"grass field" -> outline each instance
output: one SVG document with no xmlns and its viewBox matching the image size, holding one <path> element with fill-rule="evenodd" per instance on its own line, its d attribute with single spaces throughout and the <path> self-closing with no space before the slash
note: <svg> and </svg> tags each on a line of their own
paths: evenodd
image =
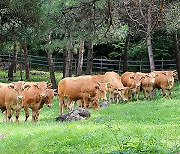
<svg viewBox="0 0 180 154">
<path fill-rule="evenodd" d="M 20 123 L 3 123 L 1 117 L 0 122 L 0 134 L 6 134 L 5 138 L 0 139 L 0 154 L 15 154 L 38 153 L 73 153 L 77 154 L 82 153 L 109 153 L 113 154 L 124 153 L 176 153 L 180 152 L 180 90 L 180 83 L 177 83 L 172 94 L 172 99 L 164 98 L 157 96 L 151 101 L 139 101 L 117 104 L 113 103 L 109 107 L 100 109 L 99 111 L 89 110 L 91 112 L 91 116 L 88 120 L 69 122 L 56 122 L 55 119 L 59 114 L 58 99 L 54 98 L 52 108 L 47 108 L 46 106 L 42 109 L 38 123 L 32 123 L 30 117 L 28 122 L 24 122 L 24 112 L 21 110 Z"/>
</svg>

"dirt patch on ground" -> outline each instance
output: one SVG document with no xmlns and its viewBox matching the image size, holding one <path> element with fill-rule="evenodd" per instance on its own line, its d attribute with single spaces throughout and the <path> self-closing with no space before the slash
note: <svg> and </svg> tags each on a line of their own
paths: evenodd
<svg viewBox="0 0 180 154">
<path fill-rule="evenodd" d="M 4 134 L 0 134 L 0 139 L 2 139 L 6 137 L 6 135 Z"/>
</svg>

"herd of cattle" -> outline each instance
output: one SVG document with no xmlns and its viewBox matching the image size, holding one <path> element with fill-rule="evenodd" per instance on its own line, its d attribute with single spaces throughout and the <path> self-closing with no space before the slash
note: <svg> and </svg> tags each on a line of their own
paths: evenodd
<svg viewBox="0 0 180 154">
<path fill-rule="evenodd" d="M 37 123 L 40 112 L 40 110 L 45 103 L 50 108 L 52 104 L 52 100 L 54 96 L 58 96 L 59 100 L 60 114 L 62 115 L 64 112 L 64 107 L 71 111 L 74 107 L 75 101 L 79 107 L 83 107 L 87 109 L 91 107 L 96 110 L 100 109 L 99 108 L 99 99 L 107 100 L 107 92 L 109 95 L 109 101 L 113 102 L 128 101 L 134 98 L 134 94 L 136 94 L 136 99 L 139 100 L 140 98 L 140 91 L 144 91 L 144 99 L 152 99 L 152 92 L 155 88 L 162 89 L 163 96 L 167 95 L 166 94 L 165 90 L 168 90 L 168 97 L 170 98 L 171 93 L 174 86 L 174 76 L 178 73 L 175 71 L 155 71 L 150 73 L 130 72 L 126 72 L 120 76 L 120 75 L 114 72 L 107 72 L 101 76 L 101 74 L 95 75 L 85 75 L 77 77 L 68 77 L 61 80 L 58 85 L 58 93 L 53 89 L 51 89 L 52 85 L 51 83 L 43 82 L 26 82 L 20 81 L 7 84 L 5 83 L 0 83 L 0 108 L 2 112 L 4 117 L 4 121 L 7 121 L 7 116 L 9 121 L 13 120 L 11 118 L 14 112 L 16 113 L 16 121 L 17 123 L 19 120 L 20 109 L 24 108 L 25 114 L 25 121 L 27 121 L 29 114 L 29 108 L 33 109 L 32 110 L 32 120 Z"/>
</svg>

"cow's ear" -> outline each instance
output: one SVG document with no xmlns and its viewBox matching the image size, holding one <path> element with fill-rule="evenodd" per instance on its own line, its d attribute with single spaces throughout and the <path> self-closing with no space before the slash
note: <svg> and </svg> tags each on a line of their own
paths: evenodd
<svg viewBox="0 0 180 154">
<path fill-rule="evenodd" d="M 12 83 L 10 84 L 9 84 L 8 88 L 14 89 L 12 88 L 14 88 L 14 84 Z"/>
<path fill-rule="evenodd" d="M 145 78 L 145 76 L 143 76 L 139 79 L 142 80 L 146 79 Z"/>
<path fill-rule="evenodd" d="M 147 74 L 144 76 L 149 78 L 151 77 Z"/>
<path fill-rule="evenodd" d="M 99 86 L 97 85 L 96 84 L 95 89 L 99 89 Z"/>
<path fill-rule="evenodd" d="M 97 83 L 100 87 L 100 82 L 98 82 Z"/>
<path fill-rule="evenodd" d="M 166 72 L 163 71 L 162 74 L 167 76 Z"/>
<path fill-rule="evenodd" d="M 54 92 L 54 96 L 58 96 L 60 95 L 56 92 Z"/>
<path fill-rule="evenodd" d="M 173 76 L 176 76 L 178 73 L 175 69 L 173 72 Z"/>
<path fill-rule="evenodd" d="M 38 85 L 36 84 L 33 85 L 33 86 L 39 89 Z"/>
<path fill-rule="evenodd" d="M 131 76 L 130 79 L 134 79 L 134 76 Z"/>
<path fill-rule="evenodd" d="M 119 90 L 120 92 L 125 88 L 118 88 L 118 92 Z"/>
<path fill-rule="evenodd" d="M 52 83 L 47 83 L 47 86 L 48 88 L 52 88 Z"/>
<path fill-rule="evenodd" d="M 24 86 L 24 89 L 29 89 L 31 86 L 27 84 L 27 85 Z"/>
</svg>

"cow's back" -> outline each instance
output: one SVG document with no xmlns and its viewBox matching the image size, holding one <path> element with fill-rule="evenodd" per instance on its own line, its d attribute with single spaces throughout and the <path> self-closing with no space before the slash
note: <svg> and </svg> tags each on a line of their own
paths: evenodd
<svg viewBox="0 0 180 154">
<path fill-rule="evenodd" d="M 136 74 L 133 72 L 126 72 L 122 74 L 121 79 L 122 84 L 126 87 L 131 87 L 132 86 L 134 81 L 132 81 L 134 80 L 129 77 L 132 77 Z"/>
<path fill-rule="evenodd" d="M 167 84 L 168 81 L 167 78 L 163 73 L 165 71 L 154 71 L 154 72 L 156 75 L 154 86 L 157 88 L 161 88 L 161 86 L 165 86 L 166 88 Z"/>
<path fill-rule="evenodd" d="M 121 77 L 119 76 L 120 75 L 114 72 L 106 72 L 104 76 L 104 82 L 108 82 L 115 88 L 120 88 L 124 87 L 121 81 Z"/>
<path fill-rule="evenodd" d="M 3 112 L 6 108 L 5 105 L 5 98 L 6 94 L 8 91 L 8 84 L 2 83 L 0 83 L 0 108 Z"/>
<path fill-rule="evenodd" d="M 79 100 L 77 99 L 81 97 L 81 89 L 85 79 L 84 80 L 84 76 L 80 76 L 78 77 L 68 77 L 61 80 L 58 84 L 58 94 L 61 96 L 62 95 L 69 98 L 69 99 L 74 100 Z"/>
</svg>

